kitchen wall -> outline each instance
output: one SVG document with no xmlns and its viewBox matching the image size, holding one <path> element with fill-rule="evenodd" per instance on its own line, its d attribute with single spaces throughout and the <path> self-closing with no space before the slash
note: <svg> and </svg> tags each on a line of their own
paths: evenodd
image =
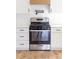
<svg viewBox="0 0 79 59">
<path fill-rule="evenodd" d="M 31 15 L 23 13 L 21 14 L 22 13 L 17 13 L 16 16 L 16 27 L 29 27 L 30 23 L 30 17 L 29 16 Z"/>
</svg>

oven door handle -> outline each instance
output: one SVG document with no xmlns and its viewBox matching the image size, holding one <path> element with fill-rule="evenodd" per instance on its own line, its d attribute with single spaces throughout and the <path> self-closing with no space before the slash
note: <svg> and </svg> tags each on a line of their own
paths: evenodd
<svg viewBox="0 0 79 59">
<path fill-rule="evenodd" d="M 50 30 L 28 30 L 31 32 L 35 31 L 36 32 L 47 31 L 52 31 Z"/>
<path fill-rule="evenodd" d="M 39 31 L 37 34 L 36 41 L 38 39 L 39 41 Z"/>
<path fill-rule="evenodd" d="M 40 40 L 42 40 L 42 32 L 40 32 Z"/>
</svg>

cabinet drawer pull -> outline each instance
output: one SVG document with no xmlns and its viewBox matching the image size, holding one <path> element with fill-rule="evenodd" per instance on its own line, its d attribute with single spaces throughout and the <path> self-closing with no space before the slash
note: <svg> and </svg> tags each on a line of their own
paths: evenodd
<svg viewBox="0 0 79 59">
<path fill-rule="evenodd" d="M 56 29 L 56 31 L 62 31 L 60 29 Z"/>
<path fill-rule="evenodd" d="M 23 45 L 25 44 L 21 44 L 19 45 Z"/>
<path fill-rule="evenodd" d="M 18 36 L 21 37 L 25 37 L 23 36 Z"/>
<path fill-rule="evenodd" d="M 22 28 L 20 31 L 24 31 Z"/>
</svg>

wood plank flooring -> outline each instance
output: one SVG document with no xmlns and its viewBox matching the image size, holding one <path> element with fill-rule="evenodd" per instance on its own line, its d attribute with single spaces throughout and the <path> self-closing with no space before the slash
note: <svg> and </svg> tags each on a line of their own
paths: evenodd
<svg viewBox="0 0 79 59">
<path fill-rule="evenodd" d="M 60 50 L 57 50 L 53 51 L 16 51 L 16 59 L 62 59 L 62 51 Z"/>
</svg>

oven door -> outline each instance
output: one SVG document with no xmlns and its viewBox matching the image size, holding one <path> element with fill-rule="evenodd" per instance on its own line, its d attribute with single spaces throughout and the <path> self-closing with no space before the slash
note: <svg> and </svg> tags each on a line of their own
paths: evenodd
<svg viewBox="0 0 79 59">
<path fill-rule="evenodd" d="M 30 38 L 30 44 L 50 44 L 50 42 L 51 36 L 50 38 L 51 34 L 51 31 L 49 30 L 30 30 L 30 36 L 29 34 Z"/>
</svg>

